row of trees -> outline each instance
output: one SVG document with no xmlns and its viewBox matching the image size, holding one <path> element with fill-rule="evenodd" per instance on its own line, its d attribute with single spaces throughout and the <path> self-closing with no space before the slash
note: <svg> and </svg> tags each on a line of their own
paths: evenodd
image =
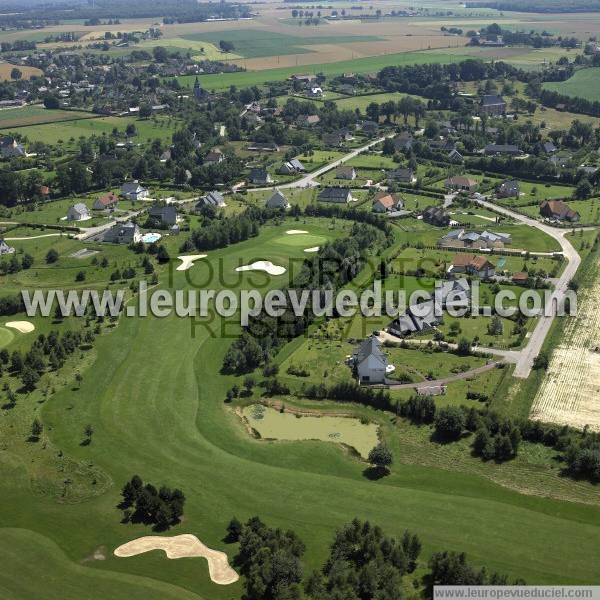
<svg viewBox="0 0 600 600">
<path fill-rule="evenodd" d="M 403 577 L 417 568 L 422 546 L 420 538 L 407 530 L 400 539 L 386 535 L 381 528 L 366 521 L 355 519 L 335 532 L 329 555 L 322 568 L 305 577 L 302 560 L 306 547 L 294 532 L 269 528 L 257 517 L 253 517 L 244 524 L 233 518 L 228 527 L 227 542 L 239 542 L 239 551 L 233 562 L 245 577 L 245 600 L 299 600 L 304 597 L 316 600 L 401 600 L 403 596 Z M 476 568 L 467 561 L 466 555 L 452 552 L 437 552 L 429 560 L 429 569 L 420 580 L 430 595 L 434 585 L 506 585 L 510 582 L 506 576 Z M 520 579 L 514 584 L 524 584 Z"/>
</svg>

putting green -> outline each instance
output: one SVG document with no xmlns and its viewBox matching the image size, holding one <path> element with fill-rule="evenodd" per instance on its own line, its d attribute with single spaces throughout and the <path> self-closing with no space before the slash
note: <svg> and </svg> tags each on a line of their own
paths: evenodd
<svg viewBox="0 0 600 600">
<path fill-rule="evenodd" d="M 262 438 L 291 441 L 315 440 L 346 444 L 356 449 L 363 458 L 367 457 L 370 451 L 378 442 L 378 426 L 372 423 L 364 424 L 357 418 L 333 416 L 302 416 L 287 412 L 282 413 L 278 410 L 260 405 L 250 405 L 243 410 L 243 414 L 252 428 L 256 430 Z"/>
<path fill-rule="evenodd" d="M 0 327 L 0 348 L 4 348 L 6 346 L 13 340 L 14 336 L 13 332 L 8 329 L 1 326 Z"/>
<path fill-rule="evenodd" d="M 327 241 L 325 237 L 319 235 L 309 234 L 295 234 L 291 235 L 287 234 L 273 240 L 277 243 L 287 246 L 307 248 L 322 245 Z"/>
</svg>

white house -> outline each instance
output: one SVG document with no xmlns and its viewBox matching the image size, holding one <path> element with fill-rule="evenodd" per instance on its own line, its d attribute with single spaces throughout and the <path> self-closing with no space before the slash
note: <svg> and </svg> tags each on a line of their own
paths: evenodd
<svg viewBox="0 0 600 600">
<path fill-rule="evenodd" d="M 387 358 L 380 348 L 381 343 L 375 337 L 369 337 L 361 343 L 361 344 L 353 355 L 353 363 L 359 383 L 373 384 L 374 383 L 384 383 L 388 364 Z"/>
<path fill-rule="evenodd" d="M 149 195 L 149 190 L 140 185 L 139 180 L 135 180 L 131 182 L 125 182 L 121 187 L 120 193 L 124 198 L 135 201 L 147 198 Z"/>
<path fill-rule="evenodd" d="M 81 221 L 86 220 L 91 218 L 90 212 L 88 208 L 85 204 L 81 203 L 77 203 L 69 208 L 66 217 L 68 221 Z"/>
</svg>

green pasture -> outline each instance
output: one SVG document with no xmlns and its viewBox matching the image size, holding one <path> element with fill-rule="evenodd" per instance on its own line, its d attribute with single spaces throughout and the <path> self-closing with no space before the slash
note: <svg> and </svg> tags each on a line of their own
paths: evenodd
<svg viewBox="0 0 600 600">
<path fill-rule="evenodd" d="M 63 110 L 59 109 L 55 110 L 49 110 L 40 105 L 28 105 L 21 108 L 5 109 L 0 111 L 0 128 L 21 127 L 52 122 L 61 122 L 94 117 L 92 114 L 80 111 Z"/>
<path fill-rule="evenodd" d="M 181 36 L 185 40 L 190 40 L 202 44 L 207 42 L 218 48 L 221 40 L 233 43 L 235 53 L 246 58 L 268 57 L 280 55 L 301 54 L 311 52 L 309 46 L 323 44 L 338 44 L 380 41 L 384 38 L 370 35 L 363 36 L 349 35 L 333 35 L 301 37 L 269 31 L 253 29 L 235 29 L 222 31 L 192 33 Z"/>
<path fill-rule="evenodd" d="M 558 93 L 567 96 L 583 98 L 592 102 L 600 101 L 600 67 L 594 67 L 577 70 L 572 77 L 565 81 L 557 82 L 547 82 L 543 84 L 544 89 Z"/>
</svg>

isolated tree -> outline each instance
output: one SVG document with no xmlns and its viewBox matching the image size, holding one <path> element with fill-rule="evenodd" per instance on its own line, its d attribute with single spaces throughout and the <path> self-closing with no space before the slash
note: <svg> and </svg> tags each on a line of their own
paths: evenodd
<svg viewBox="0 0 600 600">
<path fill-rule="evenodd" d="M 383 441 L 369 451 L 368 462 L 378 468 L 386 471 L 393 463 L 393 457 L 391 452 L 385 443 Z"/>
<path fill-rule="evenodd" d="M 56 263 L 59 257 L 58 253 L 55 249 L 51 248 L 47 253 L 45 259 L 47 264 L 51 264 Z"/>
<path fill-rule="evenodd" d="M 41 422 L 36 418 L 35 418 L 31 426 L 31 439 L 37 441 L 41 435 L 43 431 L 43 426 Z"/>
<path fill-rule="evenodd" d="M 15 67 L 11 70 L 10 76 L 12 80 L 20 80 L 22 77 L 22 71 Z"/>
</svg>

